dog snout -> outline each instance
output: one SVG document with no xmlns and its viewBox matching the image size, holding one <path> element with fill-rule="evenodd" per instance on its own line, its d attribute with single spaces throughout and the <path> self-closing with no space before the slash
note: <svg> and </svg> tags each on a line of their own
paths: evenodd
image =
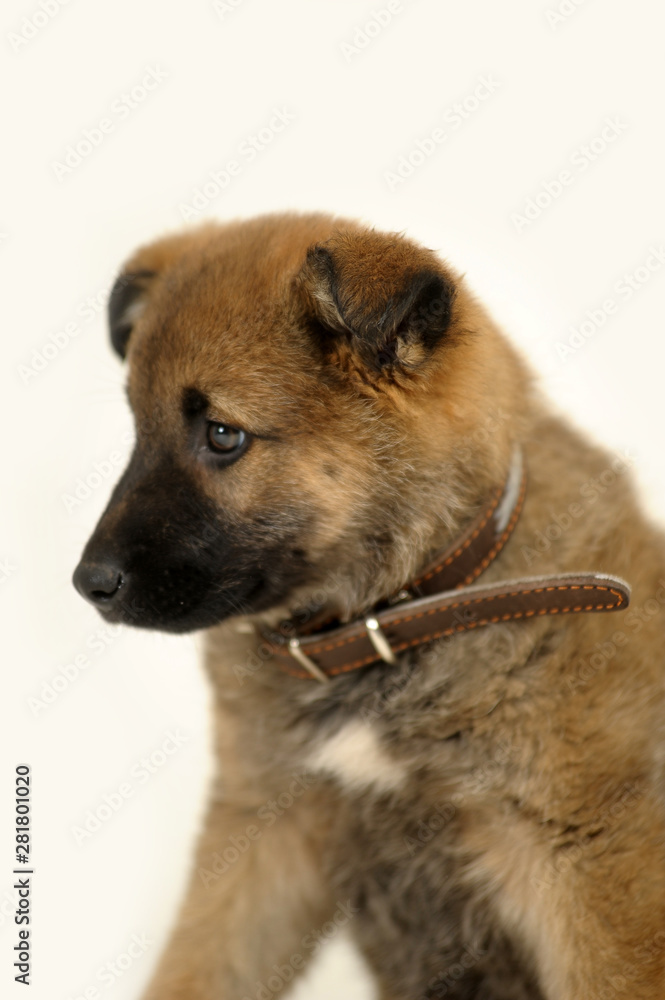
<svg viewBox="0 0 665 1000">
<path fill-rule="evenodd" d="M 97 607 L 102 608 L 110 608 L 116 600 L 126 582 L 126 576 L 116 562 L 110 559 L 102 561 L 91 561 L 83 559 L 76 568 L 73 577 L 73 583 L 76 589 L 84 598 Z"/>
</svg>

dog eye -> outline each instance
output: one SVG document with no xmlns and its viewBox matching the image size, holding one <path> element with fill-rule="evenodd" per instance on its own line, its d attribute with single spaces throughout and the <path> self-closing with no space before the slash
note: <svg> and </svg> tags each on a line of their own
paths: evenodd
<svg viewBox="0 0 665 1000">
<path fill-rule="evenodd" d="M 244 431 L 228 426 L 224 424 L 212 422 L 208 424 L 207 435 L 207 441 L 211 449 L 218 453 L 228 454 L 236 451 L 242 447 L 246 442 L 247 436 Z"/>
</svg>

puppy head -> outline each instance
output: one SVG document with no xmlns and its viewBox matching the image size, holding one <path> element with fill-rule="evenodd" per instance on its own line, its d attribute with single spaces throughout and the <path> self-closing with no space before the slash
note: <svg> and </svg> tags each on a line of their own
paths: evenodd
<svg viewBox="0 0 665 1000">
<path fill-rule="evenodd" d="M 134 454 L 86 548 L 74 578 L 75 586 L 109 620 L 178 632 L 211 626 L 230 616 L 304 604 L 313 594 L 343 616 L 353 614 L 395 591 L 414 571 L 425 552 L 456 525 L 462 511 L 500 477 L 511 445 L 507 426 L 499 429 L 491 446 L 472 436 L 482 414 L 515 400 L 514 360 L 452 272 L 429 251 L 396 234 L 383 234 L 321 216 L 273 216 L 225 226 L 209 226 L 144 247 L 128 262 L 111 295 L 109 310 L 112 345 L 129 366 L 128 393 L 137 424 Z"/>
</svg>

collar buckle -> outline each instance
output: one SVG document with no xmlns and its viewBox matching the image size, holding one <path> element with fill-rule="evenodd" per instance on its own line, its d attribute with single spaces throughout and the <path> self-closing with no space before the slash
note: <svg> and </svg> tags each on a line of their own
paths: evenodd
<svg viewBox="0 0 665 1000">
<path fill-rule="evenodd" d="M 393 665 L 397 663 L 397 659 L 388 639 L 381 628 L 377 619 L 373 617 L 367 617 L 364 622 L 368 637 L 377 653 L 384 662 Z"/>
<path fill-rule="evenodd" d="M 299 639 L 295 638 L 291 638 L 288 642 L 288 650 L 293 659 L 294 659 L 309 672 L 312 677 L 322 683 L 327 683 L 330 679 L 319 667 L 301 648 Z"/>
<path fill-rule="evenodd" d="M 395 606 L 404 602 L 414 600 L 416 595 L 406 588 L 402 588 L 390 597 L 387 602 L 390 607 Z"/>
</svg>

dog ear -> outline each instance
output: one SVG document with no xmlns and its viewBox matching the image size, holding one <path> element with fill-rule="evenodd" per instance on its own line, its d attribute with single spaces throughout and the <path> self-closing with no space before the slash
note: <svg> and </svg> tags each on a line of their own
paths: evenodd
<svg viewBox="0 0 665 1000">
<path fill-rule="evenodd" d="M 156 274 L 154 271 L 144 269 L 125 272 L 118 277 L 111 292 L 108 305 L 108 317 L 111 343 L 115 351 L 121 358 L 125 358 L 129 339 L 134 326 L 145 307 L 149 287 Z"/>
<path fill-rule="evenodd" d="M 204 246 L 217 235 L 218 227 L 213 223 L 205 223 L 190 230 L 169 234 L 139 248 L 125 264 L 111 292 L 108 305 L 108 316 L 112 346 L 121 358 L 125 357 L 130 336 L 140 316 L 150 300 L 157 292 L 157 286 L 189 250 Z"/>
<path fill-rule="evenodd" d="M 334 349 L 343 340 L 355 354 L 359 354 L 366 367 L 377 373 L 412 371 L 428 359 L 450 329 L 456 284 L 433 252 L 421 247 L 398 234 L 380 234 L 367 230 L 338 231 L 327 242 L 310 247 L 300 278 L 311 314 L 327 347 Z"/>
</svg>

